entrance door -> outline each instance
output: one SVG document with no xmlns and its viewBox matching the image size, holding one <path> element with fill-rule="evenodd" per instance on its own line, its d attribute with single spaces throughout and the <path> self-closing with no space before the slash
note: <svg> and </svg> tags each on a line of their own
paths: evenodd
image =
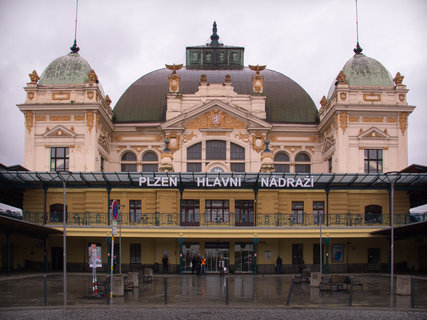
<svg viewBox="0 0 427 320">
<path fill-rule="evenodd" d="M 218 261 L 221 255 L 222 257 L 223 255 L 225 262 L 225 266 L 228 270 L 229 262 L 229 244 L 228 242 L 220 243 L 222 242 L 214 243 L 207 243 L 209 242 L 205 243 L 205 255 L 207 262 L 206 272 L 219 272 L 218 267 Z"/>
<path fill-rule="evenodd" d="M 52 271 L 63 271 L 63 248 L 61 247 L 52 247 Z"/>
<path fill-rule="evenodd" d="M 253 272 L 253 258 L 254 254 L 253 245 L 254 244 L 246 243 L 235 244 L 235 272 L 242 272 L 240 273 L 249 272 Z"/>
<path fill-rule="evenodd" d="M 200 251 L 200 245 L 197 243 L 185 243 L 182 245 L 183 259 L 183 271 L 186 272 L 191 272 L 192 270 L 192 266 L 191 268 L 190 264 L 192 261 L 193 257 L 197 257 Z"/>
<path fill-rule="evenodd" d="M 320 245 L 318 244 L 313 244 L 313 271 L 320 271 L 319 265 L 320 263 Z M 322 265 L 326 264 L 325 263 L 324 252 L 324 247 L 322 243 Z"/>
</svg>

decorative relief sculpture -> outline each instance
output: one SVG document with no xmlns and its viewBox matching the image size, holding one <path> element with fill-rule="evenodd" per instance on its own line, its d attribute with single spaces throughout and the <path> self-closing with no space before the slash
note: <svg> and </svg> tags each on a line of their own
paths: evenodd
<svg viewBox="0 0 427 320">
<path fill-rule="evenodd" d="M 323 96 L 320 102 L 321 106 L 324 107 L 327 105 L 327 98 L 324 96 Z"/>
<path fill-rule="evenodd" d="M 225 77 L 225 83 L 227 84 L 231 84 L 231 75 L 227 74 Z"/>
<path fill-rule="evenodd" d="M 346 75 L 342 72 L 344 71 L 340 71 L 336 79 L 337 80 L 337 84 L 345 84 Z"/>
<path fill-rule="evenodd" d="M 200 80 L 200 84 L 206 84 L 207 82 L 207 78 L 206 74 L 202 74 Z"/>
<path fill-rule="evenodd" d="M 25 111 L 25 122 L 26 128 L 31 134 L 31 130 L 33 126 L 33 122 L 34 118 L 33 112 L 29 111 Z"/>
<path fill-rule="evenodd" d="M 183 135 L 182 142 L 185 143 L 191 140 L 196 137 L 197 137 L 197 134 L 196 136 L 192 130 L 190 134 L 185 134 Z"/>
<path fill-rule="evenodd" d="M 88 111 L 87 114 L 86 118 L 87 120 L 87 126 L 89 130 L 90 133 L 92 129 L 94 124 L 93 121 L 94 123 L 94 112 L 92 111 Z"/>
<path fill-rule="evenodd" d="M 246 129 L 246 124 L 242 121 L 233 117 L 222 111 L 218 110 L 212 110 L 190 121 L 184 125 L 186 129 L 203 129 L 214 128 L 235 129 Z"/>
<path fill-rule="evenodd" d="M 173 71 L 171 75 L 168 76 L 169 80 L 169 92 L 172 93 L 178 93 L 179 91 L 180 76 L 175 72 L 178 70 L 180 70 L 183 66 L 183 64 L 178 65 L 172 64 L 174 65 L 169 65 L 165 64 L 166 68 Z"/>
<path fill-rule="evenodd" d="M 393 80 L 393 81 L 395 84 L 396 85 L 402 85 L 402 82 L 404 78 L 405 77 L 401 75 L 400 72 L 398 72 Z"/>
<path fill-rule="evenodd" d="M 340 120 L 340 124 L 341 128 L 343 131 L 343 133 L 345 133 L 347 126 L 347 118 L 348 120 L 347 112 L 341 112 L 339 116 Z"/>
<path fill-rule="evenodd" d="M 401 112 L 399 115 L 399 121 L 400 127 L 402 134 L 405 134 L 407 127 L 407 123 L 408 113 L 404 112 Z"/>
<path fill-rule="evenodd" d="M 251 145 L 253 150 L 259 153 L 265 149 L 265 137 L 262 133 L 258 132 L 256 132 L 256 133 L 252 135 L 252 141 Z"/>
<path fill-rule="evenodd" d="M 33 72 L 29 74 L 30 80 L 31 82 L 29 83 L 33 84 L 37 84 L 40 79 L 40 78 L 37 73 L 36 70 L 33 70 Z"/>
<path fill-rule="evenodd" d="M 92 69 L 88 74 L 89 79 L 89 83 L 91 84 L 98 83 L 98 78 L 94 70 Z"/>
<path fill-rule="evenodd" d="M 265 70 L 266 66 L 265 65 L 263 66 L 256 65 L 256 66 L 249 65 L 249 67 L 251 70 L 256 72 L 256 76 L 255 74 L 252 78 L 253 90 L 253 92 L 258 94 L 263 93 L 263 81 L 264 77 L 260 75 L 260 71 L 261 71 Z"/>
<path fill-rule="evenodd" d="M 238 139 L 242 140 L 244 142 L 248 142 L 250 141 L 249 136 L 249 134 L 246 134 L 239 131 L 239 133 L 235 135 L 235 138 Z"/>
</svg>

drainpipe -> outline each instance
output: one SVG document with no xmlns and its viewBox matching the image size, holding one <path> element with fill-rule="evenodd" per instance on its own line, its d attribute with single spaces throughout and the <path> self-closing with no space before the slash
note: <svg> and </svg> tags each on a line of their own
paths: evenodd
<svg viewBox="0 0 427 320">
<path fill-rule="evenodd" d="M 107 186 L 107 213 L 107 217 L 108 225 L 110 225 L 110 197 L 111 187 L 109 186 Z"/>
<path fill-rule="evenodd" d="M 330 192 L 329 188 L 327 188 L 325 189 L 326 195 L 326 226 L 330 225 L 329 224 L 329 190 Z"/>
<path fill-rule="evenodd" d="M 183 273 L 183 254 L 182 247 L 185 239 L 183 238 L 178 238 L 179 244 L 179 261 L 179 274 L 182 275 Z"/>
<path fill-rule="evenodd" d="M 326 251 L 326 255 L 325 270 L 325 274 L 328 275 L 329 258 L 329 254 L 328 251 L 329 253 L 329 248 L 330 238 L 325 238 L 324 241 L 325 241 Z"/>
<path fill-rule="evenodd" d="M 256 228 L 257 224 L 257 202 L 258 188 L 254 188 L 254 196 L 255 194 L 254 203 L 254 225 Z"/>
<path fill-rule="evenodd" d="M 48 187 L 45 185 L 43 185 L 44 194 L 43 211 L 44 216 L 43 217 L 43 224 L 46 225 L 47 223 L 47 195 Z"/>
<path fill-rule="evenodd" d="M 257 245 L 259 241 L 259 239 L 257 238 L 253 238 L 252 241 L 253 241 L 254 249 L 254 275 L 257 275 Z"/>
<path fill-rule="evenodd" d="M 182 220 L 182 209 L 183 193 L 184 189 L 181 187 L 179 188 L 180 196 L 180 200 L 179 217 L 179 224 L 177 225 L 181 226 Z"/>
</svg>

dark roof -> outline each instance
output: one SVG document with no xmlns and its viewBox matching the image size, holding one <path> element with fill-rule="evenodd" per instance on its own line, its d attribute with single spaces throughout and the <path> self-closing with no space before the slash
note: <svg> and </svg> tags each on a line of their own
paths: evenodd
<svg viewBox="0 0 427 320">
<path fill-rule="evenodd" d="M 164 122 L 166 114 L 166 96 L 168 92 L 169 84 L 168 77 L 172 72 L 165 68 L 152 72 L 141 77 L 130 86 L 121 97 L 114 108 L 115 122 Z M 264 93 L 266 97 L 266 113 L 268 122 L 289 123 L 316 123 L 318 111 L 313 101 L 304 89 L 291 79 L 281 73 L 267 69 L 260 74 L 264 76 Z M 198 89 L 201 75 L 206 74 L 208 83 L 224 83 L 225 75 L 229 74 L 232 80 L 232 84 L 236 92 L 240 94 L 252 94 L 252 77 L 255 73 L 246 67 L 241 70 L 187 70 L 185 67 L 176 72 L 180 75 L 180 94 L 194 94 Z"/>
<path fill-rule="evenodd" d="M 40 237 L 47 236 L 53 234 L 62 234 L 62 231 L 53 228 L 47 227 L 37 224 L 31 223 L 0 215 L 0 231 L 6 231 L 12 233 L 19 233 L 35 237 Z"/>
<path fill-rule="evenodd" d="M 397 238 L 402 238 L 400 239 L 417 237 L 418 236 L 427 237 L 427 221 L 423 221 L 423 222 L 414 223 L 397 227 L 394 227 L 394 236 Z M 375 231 L 370 233 L 373 235 L 379 235 L 388 236 L 388 238 L 391 234 L 391 227 L 390 227 Z"/>
<path fill-rule="evenodd" d="M 406 168 L 400 171 L 400 172 L 405 173 L 426 173 L 427 171 L 427 166 L 424 166 L 416 164 L 412 164 Z"/>
</svg>

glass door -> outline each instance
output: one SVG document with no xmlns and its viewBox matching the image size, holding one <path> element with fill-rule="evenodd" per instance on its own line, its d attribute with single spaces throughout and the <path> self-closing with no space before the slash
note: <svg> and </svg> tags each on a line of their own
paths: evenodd
<svg viewBox="0 0 427 320">
<path fill-rule="evenodd" d="M 192 270 L 192 260 L 194 256 L 197 259 L 197 257 L 200 251 L 200 245 L 197 243 L 184 243 L 182 247 L 183 257 L 183 271 L 186 272 L 191 272 Z M 197 264 L 197 260 L 196 261 Z"/>
<path fill-rule="evenodd" d="M 228 271 L 229 259 L 229 244 L 227 243 L 205 243 L 205 255 L 207 262 L 206 272 L 219 272 L 218 267 L 218 261 L 221 255 L 222 257 L 223 255 L 225 262 L 225 266 Z"/>
<path fill-rule="evenodd" d="M 235 244 L 235 272 L 242 272 L 240 273 L 248 272 L 252 272 L 253 270 L 253 259 L 254 255 L 253 248 L 253 244 L 247 243 L 241 243 L 239 244 Z"/>
</svg>

